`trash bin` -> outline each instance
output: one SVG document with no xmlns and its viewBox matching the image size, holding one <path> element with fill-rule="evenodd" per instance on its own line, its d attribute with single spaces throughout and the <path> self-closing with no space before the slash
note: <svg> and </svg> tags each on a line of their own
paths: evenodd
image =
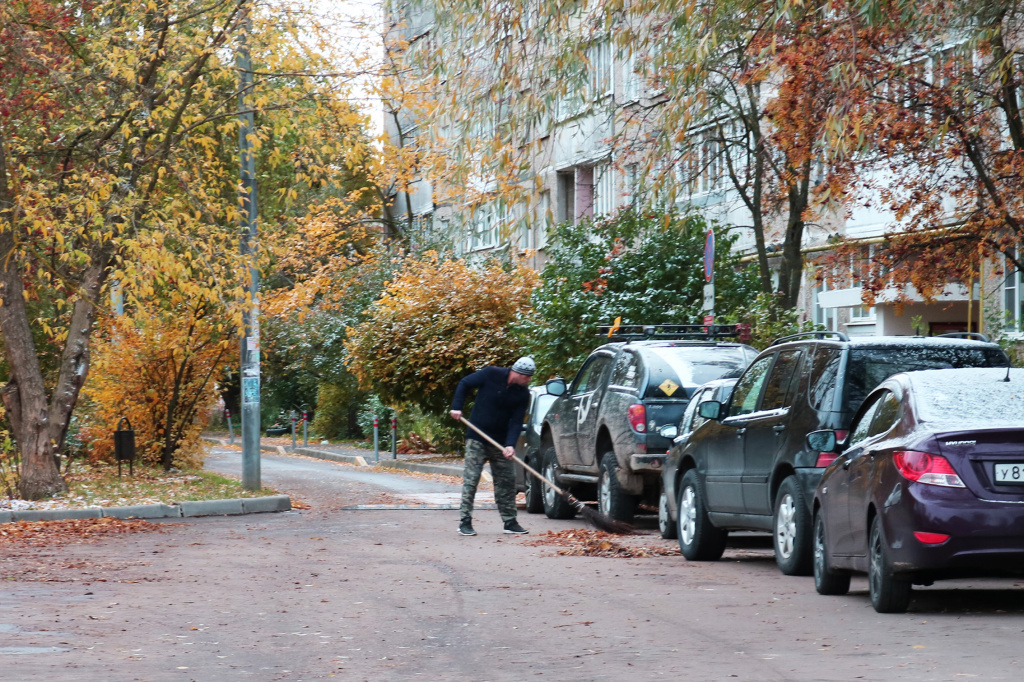
<svg viewBox="0 0 1024 682">
<path fill-rule="evenodd" d="M 121 475 L 121 465 L 123 461 L 128 461 L 129 465 L 130 475 L 133 475 L 133 463 L 136 456 L 135 435 L 128 418 L 123 416 L 118 423 L 117 429 L 114 433 L 115 456 L 118 462 L 119 478 Z M 128 429 L 122 429 L 123 423 L 127 423 Z"/>
</svg>

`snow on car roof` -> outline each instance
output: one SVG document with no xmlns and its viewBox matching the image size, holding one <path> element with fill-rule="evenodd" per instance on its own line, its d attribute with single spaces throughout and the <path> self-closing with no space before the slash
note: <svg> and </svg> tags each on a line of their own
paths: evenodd
<svg viewBox="0 0 1024 682">
<path fill-rule="evenodd" d="M 1024 426 L 1024 369 L 1015 368 L 1009 370 L 1010 382 L 1005 381 L 1007 368 L 964 368 L 914 371 L 902 374 L 910 384 L 916 412 L 920 421 L 948 423 L 973 427 L 985 427 L 1000 424 Z"/>
<path fill-rule="evenodd" d="M 998 344 L 971 339 L 952 337 L 927 337 L 905 336 L 864 336 L 862 337 L 853 337 L 843 343 L 850 347 L 882 347 L 899 346 L 903 347 L 910 346 L 932 347 L 939 346 L 960 346 L 969 348 L 988 347 L 994 347 Z M 833 339 L 825 339 L 825 341 L 836 341 Z"/>
</svg>

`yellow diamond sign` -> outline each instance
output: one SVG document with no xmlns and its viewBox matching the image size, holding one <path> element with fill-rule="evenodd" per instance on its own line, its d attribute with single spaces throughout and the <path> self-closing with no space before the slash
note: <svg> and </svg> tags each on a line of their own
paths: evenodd
<svg viewBox="0 0 1024 682">
<path fill-rule="evenodd" d="M 680 387 L 670 379 L 667 379 L 659 385 L 659 389 L 667 396 L 672 396 L 675 391 Z"/>
</svg>

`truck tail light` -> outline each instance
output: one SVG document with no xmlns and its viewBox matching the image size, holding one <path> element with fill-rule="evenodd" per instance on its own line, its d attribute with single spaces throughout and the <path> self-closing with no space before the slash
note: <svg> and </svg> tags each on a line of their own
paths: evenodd
<svg viewBox="0 0 1024 682">
<path fill-rule="evenodd" d="M 646 413 L 645 406 L 641 404 L 634 404 L 629 407 L 627 413 L 629 424 L 636 432 L 642 433 L 646 433 Z"/>
<path fill-rule="evenodd" d="M 911 481 L 932 485 L 963 488 L 964 484 L 947 459 L 941 456 L 919 451 L 896 451 L 893 456 L 894 463 L 901 475 Z"/>
</svg>

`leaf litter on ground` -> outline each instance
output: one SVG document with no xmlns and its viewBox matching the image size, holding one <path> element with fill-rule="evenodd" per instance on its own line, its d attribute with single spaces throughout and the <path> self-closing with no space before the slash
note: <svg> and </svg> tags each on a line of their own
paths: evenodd
<svg viewBox="0 0 1024 682">
<path fill-rule="evenodd" d="M 576 528 L 559 531 L 549 531 L 537 535 L 523 544 L 534 546 L 548 545 L 560 547 L 556 554 L 563 556 L 579 556 L 613 558 L 645 558 L 680 555 L 679 547 L 638 546 L 624 543 L 622 537 L 601 531 Z"/>
<path fill-rule="evenodd" d="M 94 518 L 96 519 L 74 519 L 30 522 L 22 521 L 0 525 L 0 548 L 78 544 L 92 542 L 106 536 L 140 532 L 164 532 L 168 526 L 177 524 L 155 523 L 138 519 Z"/>
</svg>

